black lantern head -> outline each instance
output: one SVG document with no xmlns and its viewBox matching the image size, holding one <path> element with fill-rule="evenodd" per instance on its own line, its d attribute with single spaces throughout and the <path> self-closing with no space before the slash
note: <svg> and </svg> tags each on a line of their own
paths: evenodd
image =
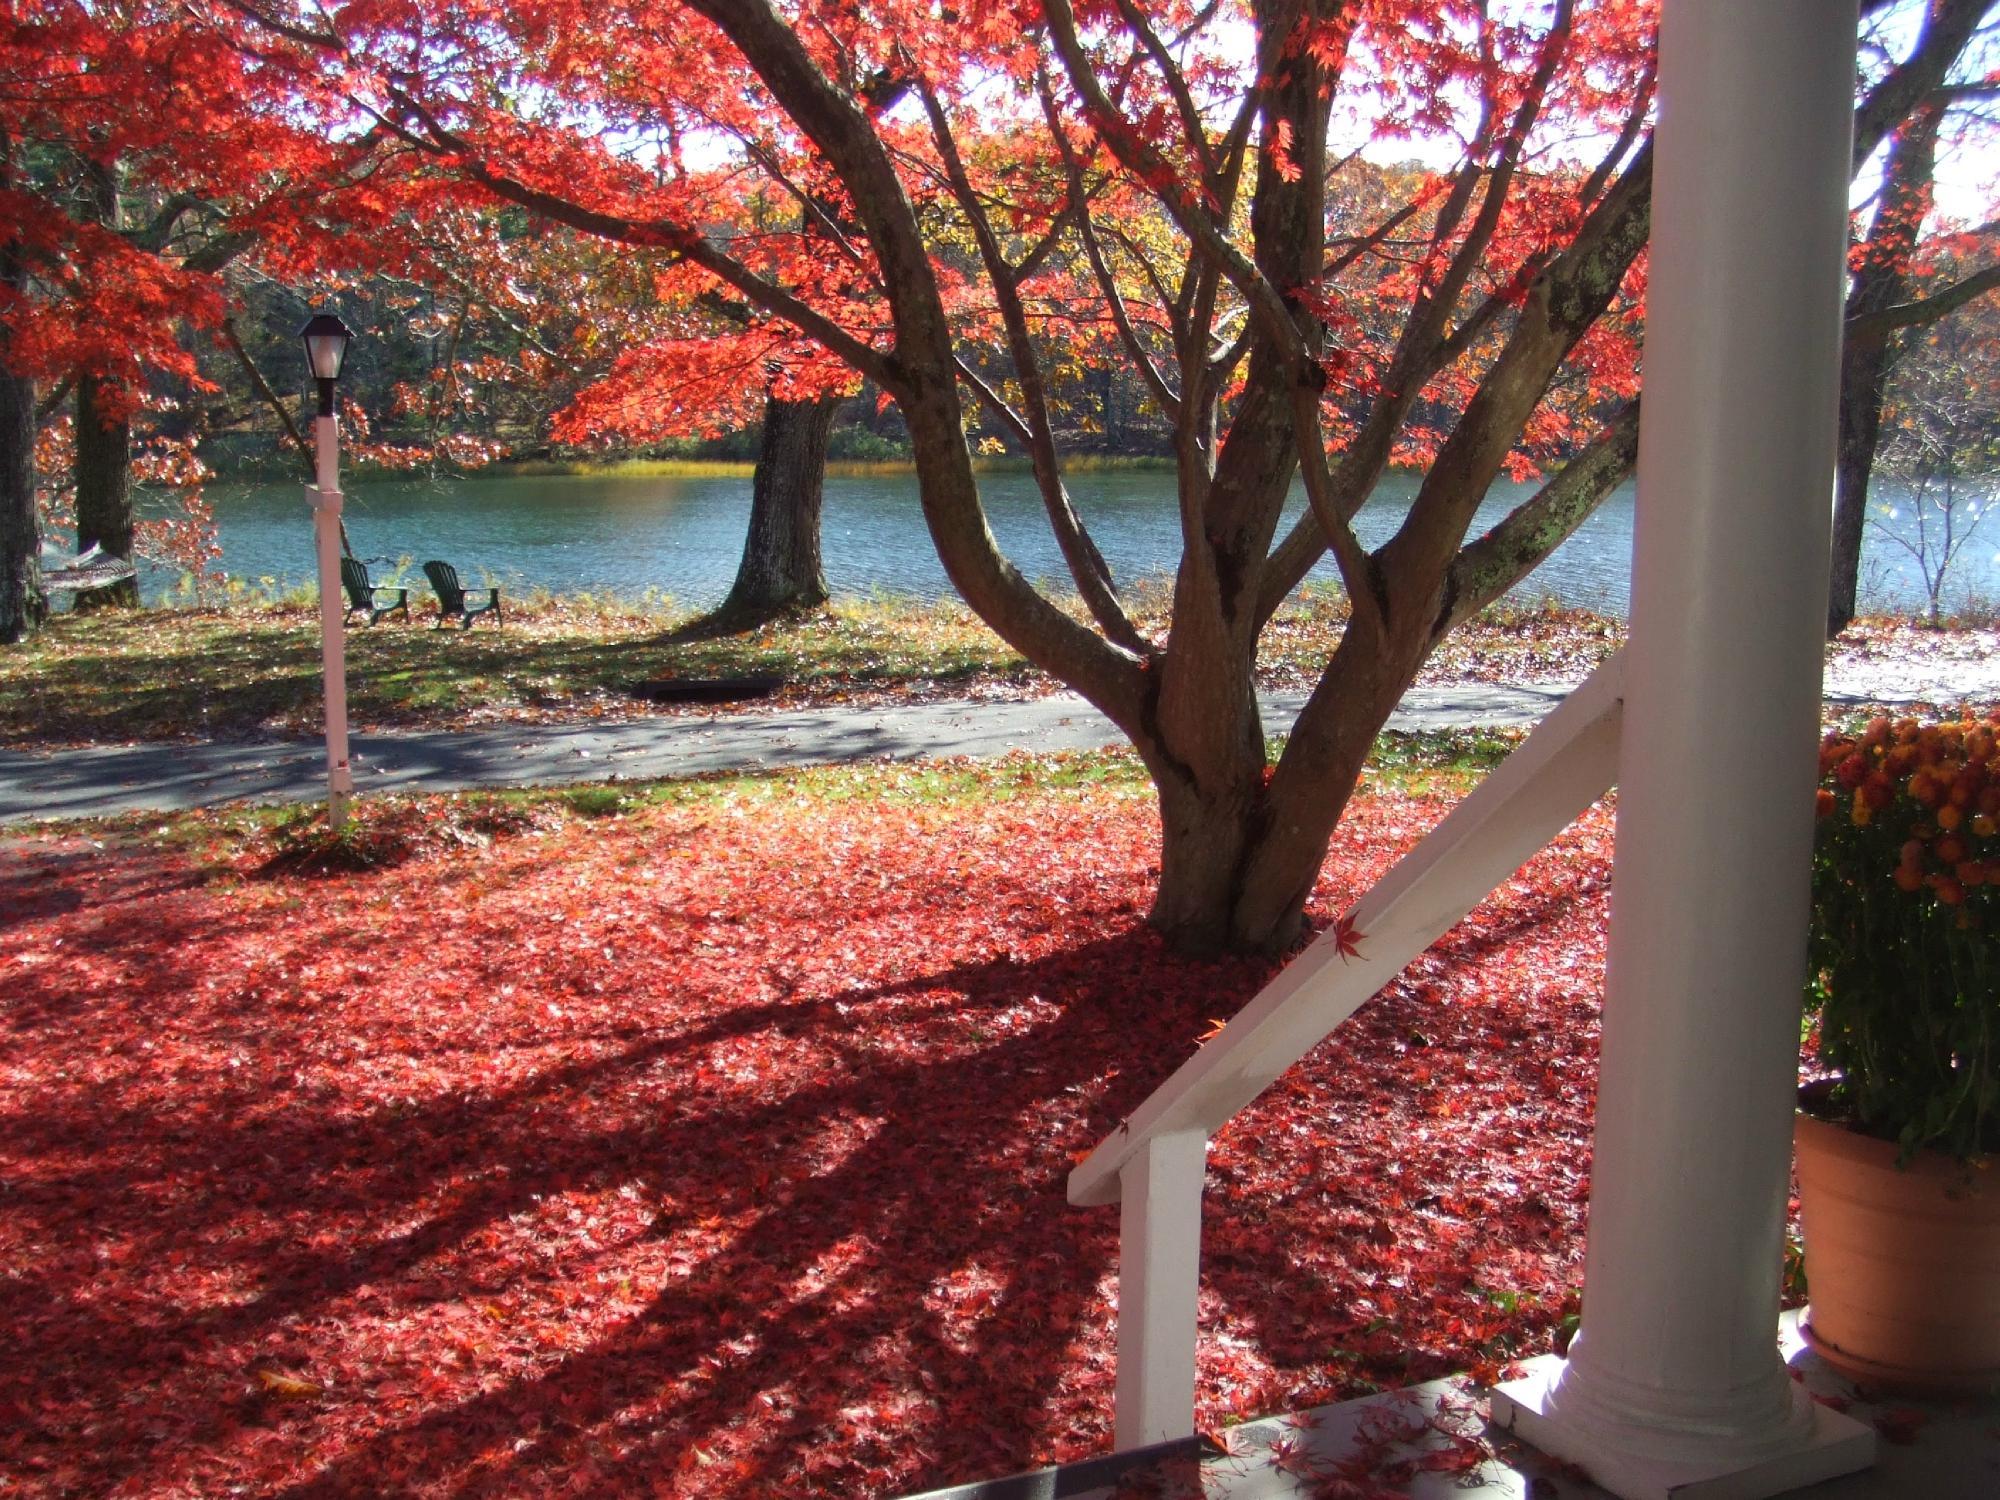
<svg viewBox="0 0 2000 1500">
<path fill-rule="evenodd" d="M 320 414 L 330 416 L 334 410 L 334 387 L 340 375 L 351 332 L 338 317 L 327 313 L 313 315 L 300 332 L 305 346 L 309 368 L 318 385 Z"/>
</svg>

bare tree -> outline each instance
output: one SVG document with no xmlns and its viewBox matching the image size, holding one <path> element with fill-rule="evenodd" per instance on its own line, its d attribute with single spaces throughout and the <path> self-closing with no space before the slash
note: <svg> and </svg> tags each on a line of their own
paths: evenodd
<svg viewBox="0 0 2000 1500">
<path fill-rule="evenodd" d="M 1907 554 L 1924 583 L 1930 624 L 1941 625 L 1947 580 L 1972 543 L 2000 493 L 2000 355 L 1994 344 L 2000 321 L 1991 308 L 1969 309 L 1941 324 L 1902 365 L 1890 389 L 1877 473 L 1896 481 L 1903 492 L 1899 499 L 1878 501 L 1868 527 L 1877 538 Z"/>
</svg>

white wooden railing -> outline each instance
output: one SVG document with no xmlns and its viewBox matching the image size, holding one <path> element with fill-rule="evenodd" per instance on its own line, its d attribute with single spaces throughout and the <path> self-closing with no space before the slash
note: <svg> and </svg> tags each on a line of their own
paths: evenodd
<svg viewBox="0 0 2000 1500">
<path fill-rule="evenodd" d="M 1192 1434 L 1200 1220 L 1207 1142 L 1223 1125 L 1386 984 L 1614 784 L 1623 702 L 1621 655 L 1614 655 L 1547 716 L 1522 744 L 1369 891 L 1347 915 L 1354 941 L 1344 954 L 1335 930 L 1325 932 L 1071 1172 L 1067 1193 L 1075 1205 L 1122 1203 L 1115 1445 L 1122 1450 Z"/>
</svg>

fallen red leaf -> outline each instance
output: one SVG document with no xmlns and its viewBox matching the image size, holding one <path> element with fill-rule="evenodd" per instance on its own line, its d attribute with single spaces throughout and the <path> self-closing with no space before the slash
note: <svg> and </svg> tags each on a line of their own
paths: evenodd
<svg viewBox="0 0 2000 1500">
<path fill-rule="evenodd" d="M 763 790 L 599 821 L 525 818 L 481 828 L 479 848 L 422 831 L 455 815 L 438 799 L 396 816 L 401 860 L 361 873 L 220 874 L 186 853 L 45 839 L 11 841 L 0 864 L 0 984 L 6 1028 L 0 1063 L 0 1331 L 1 1481 L 24 1495 L 182 1496 L 286 1492 L 883 1496 L 1103 1451 L 1110 1439 L 1117 1214 L 1067 1204 L 1067 1170 L 1270 976 L 1268 963 L 1178 958 L 1142 924 L 1158 837 L 1143 801 L 1102 789 L 962 804 L 813 802 Z M 1199 1420 L 1206 1427 L 1545 1350 L 1579 1280 L 1610 826 L 1590 814 L 1217 1136 L 1206 1198 Z M 1309 913 L 1325 925 L 1446 810 L 1438 801 L 1374 792 L 1351 805 Z M 245 1401 L 245 1371 L 309 1372 L 314 1398 Z"/>
</svg>

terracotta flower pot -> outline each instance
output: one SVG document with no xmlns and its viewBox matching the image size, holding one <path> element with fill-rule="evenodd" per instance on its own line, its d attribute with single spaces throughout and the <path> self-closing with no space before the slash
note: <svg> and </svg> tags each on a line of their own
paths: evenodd
<svg viewBox="0 0 2000 1500">
<path fill-rule="evenodd" d="M 1932 1152 L 1919 1152 L 1903 1169 L 1897 1166 L 1898 1147 L 1800 1113 L 1796 1125 L 1797 1166 L 1810 1303 L 1801 1325 L 1808 1342 L 1828 1363 L 1868 1388 L 1930 1394 L 1985 1393 L 2000 1390 L 2000 1175 Z"/>
</svg>

